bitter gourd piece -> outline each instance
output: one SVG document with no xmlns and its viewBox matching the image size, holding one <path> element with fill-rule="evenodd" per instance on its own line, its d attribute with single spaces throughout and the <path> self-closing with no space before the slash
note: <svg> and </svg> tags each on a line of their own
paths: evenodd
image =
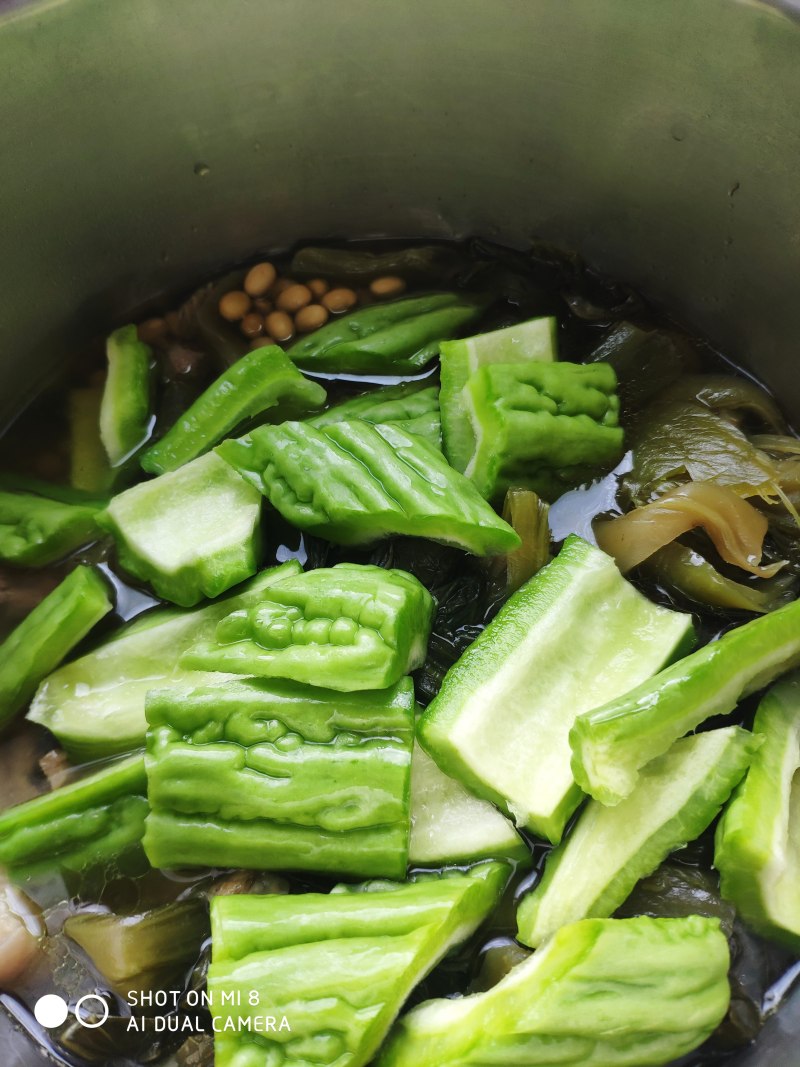
<svg viewBox="0 0 800 1067">
<path fill-rule="evenodd" d="M 449 466 L 442 454 L 422 438 L 396 425 L 370 424 L 360 419 L 318 427 L 305 423 L 288 422 L 278 426 L 264 426 L 239 439 L 221 443 L 216 452 L 261 491 L 292 525 L 335 542 L 348 545 L 367 543 L 391 534 L 418 536 L 462 548 L 477 555 L 500 554 L 520 546 L 520 538 L 481 497 L 472 483 Z"/>
<path fill-rule="evenodd" d="M 412 374 L 419 371 L 438 354 L 440 342 L 455 335 L 462 329 L 478 319 L 486 307 L 486 299 L 463 293 L 444 292 L 404 298 L 390 302 L 370 305 L 339 317 L 290 346 L 287 354 L 299 367 L 310 371 L 361 374 Z"/>
<path fill-rule="evenodd" d="M 518 913 L 518 939 L 535 948 L 560 927 L 583 918 L 610 916 L 625 901 L 639 880 L 652 873 L 670 853 L 695 839 L 707 828 L 744 774 L 761 740 L 735 726 L 687 737 L 677 742 L 667 753 L 648 764 L 631 796 L 611 809 L 591 799 L 565 841 L 547 857 L 544 875 L 535 889 L 522 900 Z"/>
<path fill-rule="evenodd" d="M 409 573 L 367 565 L 340 564 L 332 568 L 319 568 L 272 584 L 262 603 L 236 611 L 218 623 L 215 640 L 194 646 L 181 657 L 182 666 L 265 677 L 280 677 L 343 691 L 385 688 L 423 664 L 433 615 L 433 601 L 427 590 Z"/>
<path fill-rule="evenodd" d="M 0 863 L 16 878 L 42 875 L 54 871 L 82 874 L 88 869 L 111 864 L 130 852 L 139 851 L 148 809 L 144 756 L 140 753 L 107 766 L 81 779 L 6 810 L 0 813 Z"/>
<path fill-rule="evenodd" d="M 277 407 L 283 418 L 297 416 L 324 403 L 327 394 L 321 385 L 304 377 L 278 345 L 271 345 L 255 349 L 234 363 L 201 394 L 159 441 L 144 452 L 140 461 L 143 469 L 152 473 L 161 474 L 174 470 L 208 451 L 244 421 Z"/>
<path fill-rule="evenodd" d="M 424 1002 L 399 1020 L 375 1067 L 481 1067 L 512 1064 L 516 1067 L 650 1067 L 669 1063 L 698 1047 L 724 1018 L 730 1001 L 728 944 L 716 918 L 693 916 L 682 918 L 587 919 L 562 928 L 546 945 L 514 968 L 491 990 L 456 999 Z"/>
<path fill-rule="evenodd" d="M 113 498 L 97 519 L 115 538 L 121 566 L 132 575 L 151 584 L 158 595 L 181 606 L 191 607 L 205 597 L 212 599 L 257 572 L 260 541 L 261 498 L 254 488 L 213 452 L 195 459 L 177 470 L 131 488 Z"/>
<path fill-rule="evenodd" d="M 619 405 L 613 368 L 607 363 L 529 363 L 485 365 L 470 378 L 464 391 L 475 439 L 475 448 L 465 472 L 486 499 L 495 499 L 511 487 L 530 488 L 551 503 L 567 490 L 613 468 L 622 456 L 623 432 L 618 423 Z"/>
<path fill-rule="evenodd" d="M 439 693 L 420 719 L 420 741 L 447 774 L 462 780 L 471 790 L 500 805 L 517 823 L 556 844 L 582 798 L 570 765 L 569 731 L 579 712 L 601 704 L 613 694 L 623 694 L 689 647 L 693 638 L 692 617 L 654 605 L 621 576 L 612 559 L 582 539 L 572 535 L 556 558 L 519 589 L 446 675 Z"/>
<path fill-rule="evenodd" d="M 57 669 L 42 682 L 34 698 L 27 718 L 50 729 L 73 760 L 82 761 L 129 752 L 144 745 L 146 732 L 145 697 L 148 690 L 168 686 L 197 686 L 222 680 L 221 674 L 192 671 L 178 666 L 179 657 L 192 643 L 213 636 L 218 622 L 232 611 L 261 601 L 269 584 L 300 571 L 300 564 L 293 560 L 261 573 L 230 596 L 197 609 L 158 608 L 134 620 L 89 653 Z"/>
<path fill-rule="evenodd" d="M 412 884 L 367 886 L 362 891 L 263 896 L 221 896 L 212 901 L 212 959 L 207 982 L 214 1022 L 216 1067 L 249 1067 L 275 1061 L 283 1067 L 363 1067 L 370 1062 L 390 1026 L 412 989 L 452 947 L 468 938 L 494 908 L 509 876 L 508 865 L 490 862 L 465 870 L 418 876 Z M 267 1031 L 263 1021 L 266 1008 L 275 1021 Z M 284 1015 L 289 1026 L 280 1026 Z"/>
<path fill-rule="evenodd" d="M 784 945 L 797 955 L 800 950 L 800 677 L 796 674 L 781 681 L 766 693 L 759 705 L 752 728 L 764 741 L 754 756 L 746 777 L 734 795 L 717 828 L 714 864 L 719 871 L 722 896 L 733 903 L 744 920 L 761 934 Z"/>
</svg>

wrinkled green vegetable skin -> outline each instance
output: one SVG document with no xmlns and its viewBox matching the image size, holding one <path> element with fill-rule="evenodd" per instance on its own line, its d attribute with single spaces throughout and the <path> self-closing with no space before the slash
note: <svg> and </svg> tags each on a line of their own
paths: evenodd
<svg viewBox="0 0 800 1067">
<path fill-rule="evenodd" d="M 573 772 L 580 787 L 605 804 L 614 805 L 632 792 L 643 766 L 666 751 L 672 743 L 710 717 L 730 713 L 741 698 L 762 688 L 781 674 L 800 665 L 800 600 L 727 632 L 722 637 L 672 665 L 619 698 L 578 717 L 570 733 Z"/>
<path fill-rule="evenodd" d="M 477 555 L 493 555 L 513 550 L 521 543 L 515 532 L 488 506 L 470 481 L 451 468 L 440 452 L 422 438 L 396 425 L 372 425 L 359 419 L 318 427 L 305 423 L 288 422 L 278 426 L 264 426 L 239 439 L 223 442 L 216 451 L 265 496 L 292 525 L 334 542 L 349 545 L 365 544 L 394 533 L 423 537 L 461 548 Z"/>
<path fill-rule="evenodd" d="M 348 399 L 309 419 L 310 423 L 317 427 L 358 419 L 374 424 L 396 424 L 409 433 L 424 437 L 431 445 L 441 450 L 441 422 L 437 387 L 425 382 L 407 382 L 385 387 Z"/>
<path fill-rule="evenodd" d="M 191 690 L 156 690 L 148 695 L 147 771 L 150 806 L 144 845 L 154 867 L 209 866 L 305 870 L 357 877 L 405 877 L 408 850 L 410 765 L 413 740 L 413 683 L 407 678 L 392 690 L 344 695 L 317 688 L 257 680 L 239 681 Z"/>
<path fill-rule="evenodd" d="M 510 873 L 507 865 L 491 863 L 438 875 L 421 875 L 411 884 L 356 887 L 331 894 L 217 897 L 212 903 L 212 959 L 208 978 L 215 1032 L 215 1067 L 240 1067 L 275 1063 L 285 1067 L 307 1067 L 311 1064 L 362 1067 L 369 1063 L 402 1005 L 415 986 L 453 946 L 465 940 L 495 907 Z M 292 1029 L 258 1034 L 237 1024 L 239 1015 L 254 1019 L 267 1013 L 278 1018 L 285 1014 Z"/>
<path fill-rule="evenodd" d="M 81 545 L 95 539 L 99 534 L 96 515 L 103 505 L 86 503 L 69 503 L 27 492 L 4 492 L 0 487 L 0 559 L 17 565 L 32 566 L 44 566 L 65 556 Z"/>
<path fill-rule="evenodd" d="M 189 408 L 157 443 L 146 450 L 141 458 L 141 466 L 148 472 L 162 474 L 175 469 L 205 453 L 247 419 L 276 408 L 282 417 L 295 416 L 322 405 L 327 397 L 322 386 L 305 378 L 278 346 L 272 345 L 259 348 L 247 354 L 226 370 Z"/>
<path fill-rule="evenodd" d="M 587 364 L 528 362 L 515 364 L 495 364 L 482 367 L 467 382 L 464 401 L 470 414 L 476 447 L 465 472 L 485 498 L 494 499 L 513 486 L 532 489 L 550 502 L 556 499 L 568 489 L 611 469 L 622 455 L 623 432 L 618 423 L 619 401 L 615 393 L 616 379 L 613 369 L 605 363 Z"/>
<path fill-rule="evenodd" d="M 516 967 L 490 991 L 458 999 L 425 1002 L 401 1018 L 377 1061 L 377 1067 L 483 1067 L 515 1064 L 533 1067 L 643 1067 L 667 1064 L 698 1047 L 725 1017 L 730 997 L 727 975 L 730 952 L 717 920 L 693 916 L 683 919 L 590 919 L 561 928 L 544 947 Z"/>
<path fill-rule="evenodd" d="M 368 306 L 336 319 L 291 346 L 287 354 L 302 369 L 311 371 L 358 374 L 387 374 L 416 373 L 439 354 L 439 342 L 452 337 L 479 318 L 486 306 L 486 300 L 460 293 L 434 293 Z"/>
<path fill-rule="evenodd" d="M 567 839 L 546 858 L 545 873 L 533 892 L 524 897 L 518 910 L 518 938 L 525 944 L 536 947 L 560 927 L 583 918 L 610 916 L 622 905 L 640 879 L 652 873 L 670 852 L 697 838 L 710 824 L 746 770 L 761 739 L 735 726 L 694 735 L 677 742 L 667 753 L 648 764 L 631 796 L 612 809 L 592 800 L 586 805 Z"/>
<path fill-rule="evenodd" d="M 520 363 L 530 361 L 553 361 L 557 356 L 557 320 L 552 317 L 542 317 L 517 326 L 481 335 L 477 338 L 467 338 L 443 343 L 440 348 L 440 398 L 444 448 L 448 460 L 458 472 L 464 472 L 475 449 L 475 440 L 464 390 L 470 377 L 483 366 L 493 363 Z"/>
<path fill-rule="evenodd" d="M 652 604 L 623 579 L 611 558 L 576 536 L 568 538 L 558 557 L 514 594 L 491 623 L 448 672 L 438 694 L 420 720 L 420 742 L 446 773 L 463 781 L 474 792 L 496 803 L 520 825 L 556 843 L 582 798 L 570 768 L 569 730 L 577 714 L 643 681 L 693 643 L 691 618 Z"/>
<path fill-rule="evenodd" d="M 147 691 L 169 685 L 191 687 L 223 680 L 219 674 L 195 672 L 178 666 L 179 657 L 194 643 L 212 637 L 219 621 L 233 611 L 260 602 L 269 584 L 300 572 L 300 564 L 293 560 L 261 573 L 230 596 L 190 611 L 162 607 L 137 618 L 85 655 L 64 665 L 44 679 L 35 695 L 27 718 L 51 731 L 75 763 L 129 752 L 144 746 L 146 733 L 145 698 Z"/>
<path fill-rule="evenodd" d="M 721 890 L 724 897 L 734 903 L 741 916 L 753 929 L 785 946 L 796 955 L 800 953 L 800 770 L 800 677 L 796 674 L 779 682 L 762 699 L 755 717 L 754 730 L 765 742 L 755 755 L 747 775 L 720 821 L 716 833 L 715 865 L 720 873 Z"/>
<path fill-rule="evenodd" d="M 105 583 L 98 573 L 88 567 L 78 566 L 12 631 L 0 648 L 0 728 L 4 725 L 30 700 L 39 684 L 112 608 Z"/>
<path fill-rule="evenodd" d="M 39 876 L 56 871 L 84 874 L 88 870 L 116 863 L 131 853 L 140 853 L 139 845 L 144 832 L 144 821 L 148 810 L 144 757 L 138 753 L 79 780 L 0 813 L 0 863 L 15 877 Z"/>
<path fill-rule="evenodd" d="M 259 605 L 235 611 L 218 624 L 214 641 L 196 645 L 180 658 L 183 667 L 266 677 L 280 677 L 342 691 L 380 689 L 392 685 L 424 662 L 434 607 L 432 597 L 416 578 L 404 571 L 357 564 L 340 564 L 332 568 L 321 568 L 274 582 Z"/>
</svg>

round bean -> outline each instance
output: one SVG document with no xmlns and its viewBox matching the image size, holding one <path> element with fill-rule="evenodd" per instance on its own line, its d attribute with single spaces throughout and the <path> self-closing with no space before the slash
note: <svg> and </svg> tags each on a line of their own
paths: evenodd
<svg viewBox="0 0 800 1067">
<path fill-rule="evenodd" d="M 264 320 L 257 312 L 250 312 L 241 319 L 240 328 L 245 337 L 252 338 L 259 336 L 264 331 Z"/>
<path fill-rule="evenodd" d="M 166 320 L 162 317 L 154 317 L 146 320 L 138 325 L 137 330 L 138 339 L 144 343 L 149 344 L 157 344 L 164 341 L 169 331 Z"/>
<path fill-rule="evenodd" d="M 258 297 L 263 295 L 272 287 L 275 282 L 277 274 L 275 267 L 270 262 L 262 262 L 255 265 L 248 271 L 243 284 L 244 291 L 253 297 Z"/>
<path fill-rule="evenodd" d="M 291 313 L 295 313 L 309 304 L 312 299 L 312 294 L 310 289 L 306 286 L 302 284 L 295 284 L 284 289 L 278 296 L 276 300 L 276 306 L 281 310 Z"/>
<path fill-rule="evenodd" d="M 371 282 L 369 287 L 372 294 L 377 298 L 382 299 L 386 299 L 398 296 L 404 292 L 406 288 L 406 282 L 400 277 L 389 275 L 376 278 Z"/>
<path fill-rule="evenodd" d="M 278 277 L 270 289 L 269 294 L 273 299 L 275 299 L 288 288 L 297 284 L 296 280 L 286 277 Z"/>
<path fill-rule="evenodd" d="M 295 325 L 298 332 L 303 333 L 311 332 L 323 326 L 328 319 L 329 313 L 327 309 L 319 304 L 311 304 L 298 311 L 295 317 Z"/>
<path fill-rule="evenodd" d="M 250 343 L 249 348 L 251 351 L 261 347 L 265 347 L 275 344 L 274 340 L 268 335 L 264 334 L 253 339 Z"/>
<path fill-rule="evenodd" d="M 219 302 L 219 311 L 223 318 L 229 321 L 234 322 L 243 319 L 250 309 L 251 305 L 251 298 L 246 292 L 238 290 L 233 290 L 223 295 Z"/>
<path fill-rule="evenodd" d="M 289 315 L 281 311 L 274 311 L 267 316 L 265 325 L 268 332 L 276 341 L 282 342 L 287 341 L 294 336 L 294 325 Z"/>
<path fill-rule="evenodd" d="M 320 278 L 316 278 L 307 282 L 307 286 L 311 291 L 315 299 L 318 300 L 328 292 L 330 287 L 327 281 Z"/>
<path fill-rule="evenodd" d="M 321 304 L 331 312 L 336 314 L 345 312 L 349 310 L 356 304 L 357 296 L 353 290 L 348 288 L 338 288 L 331 290 L 322 297 Z"/>
</svg>

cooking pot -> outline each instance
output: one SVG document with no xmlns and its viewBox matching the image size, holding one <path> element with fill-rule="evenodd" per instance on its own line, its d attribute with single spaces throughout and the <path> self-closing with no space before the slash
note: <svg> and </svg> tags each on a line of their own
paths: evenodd
<svg viewBox="0 0 800 1067">
<path fill-rule="evenodd" d="M 635 287 L 769 382 L 790 412 L 800 413 L 800 379 L 796 367 L 800 320 L 800 197 L 796 194 L 800 141 L 800 4 L 746 0 L 350 0 L 21 0 L 0 1 L 0 421 L 11 418 L 83 337 L 158 293 L 201 277 L 253 250 L 280 248 L 303 236 L 455 236 L 476 233 L 521 247 L 536 237 L 577 252 L 601 270 Z M 800 995 L 785 1005 L 737 1066 L 785 1067 L 798 1062 Z M 11 1067 L 39 1063 L 36 1053 L 19 1048 L 1 1057 Z"/>
</svg>

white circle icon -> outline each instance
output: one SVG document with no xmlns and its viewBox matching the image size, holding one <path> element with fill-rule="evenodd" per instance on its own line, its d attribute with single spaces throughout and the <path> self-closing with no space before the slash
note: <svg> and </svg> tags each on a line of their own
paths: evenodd
<svg viewBox="0 0 800 1067">
<path fill-rule="evenodd" d="M 103 998 L 95 994 L 86 994 L 79 999 L 75 1006 L 75 1015 L 79 1024 L 85 1028 L 93 1029 L 102 1026 L 108 1018 L 110 1012 L 108 1004 Z M 91 1022 L 86 1019 L 82 1012 L 82 1008 L 89 1001 L 96 1001 L 100 1006 L 99 1011 L 95 1008 L 86 1009 L 89 1013 L 98 1015 L 97 1021 Z"/>
<path fill-rule="evenodd" d="M 109 1007 L 105 1000 L 104 1000 L 95 993 L 86 993 L 78 1002 L 75 1006 L 75 1017 L 81 1025 L 87 1030 L 95 1030 L 105 1022 L 109 1016 Z M 100 1006 L 99 1011 L 94 1007 L 86 1008 L 85 1013 L 97 1016 L 97 1022 L 91 1022 L 85 1018 L 81 1009 L 87 1001 L 96 1001 Z"/>
<path fill-rule="evenodd" d="M 38 1023 L 45 1028 L 50 1029 L 58 1027 L 64 1023 L 68 1015 L 68 1005 L 62 997 L 56 994 L 47 994 L 38 999 L 34 1007 L 34 1015 Z"/>
</svg>

